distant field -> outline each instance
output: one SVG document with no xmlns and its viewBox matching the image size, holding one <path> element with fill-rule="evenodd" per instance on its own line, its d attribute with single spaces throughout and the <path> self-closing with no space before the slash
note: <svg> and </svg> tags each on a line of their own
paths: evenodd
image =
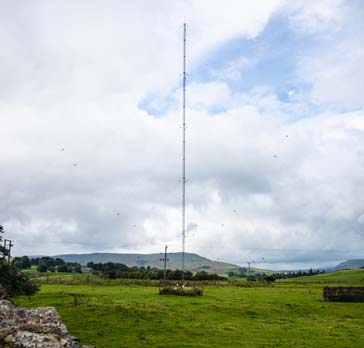
<svg viewBox="0 0 364 348">
<path fill-rule="evenodd" d="M 283 282 L 307 283 L 336 283 L 353 284 L 364 285 L 364 269 L 357 269 L 355 270 L 344 270 L 321 274 L 313 276 L 309 276 L 294 278 L 282 281 Z"/>
<path fill-rule="evenodd" d="M 25 269 L 21 271 L 31 277 L 35 277 L 36 276 L 38 272 L 37 271 L 37 266 L 31 265 L 33 266 L 29 269 Z"/>
<path fill-rule="evenodd" d="M 55 284 L 43 285 L 41 292 L 29 299 L 25 297 L 17 298 L 17 304 L 24 306 L 56 306 L 71 333 L 80 338 L 83 344 L 91 344 L 99 348 L 118 347 L 235 347 L 258 348 L 268 347 L 305 348 L 363 347 L 364 337 L 364 303 L 332 303 L 322 302 L 322 285 L 318 284 L 306 285 L 289 282 L 285 283 L 281 282 L 271 287 L 248 288 L 231 286 L 219 287 L 206 286 L 204 296 L 199 298 L 159 296 L 157 287 L 129 286 L 74 285 Z M 71 293 L 83 294 L 79 304 L 75 305 Z"/>
</svg>

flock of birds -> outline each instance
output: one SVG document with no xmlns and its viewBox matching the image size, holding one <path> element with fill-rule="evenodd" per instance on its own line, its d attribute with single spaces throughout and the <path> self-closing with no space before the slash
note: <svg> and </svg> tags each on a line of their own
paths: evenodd
<svg viewBox="0 0 364 348">
<path fill-rule="evenodd" d="M 194 224 L 191 229 L 191 230 L 195 230 L 198 226 L 197 224 Z M 73 167 L 77 167 L 79 164 L 79 162 L 73 162 Z M 121 215 L 120 211 L 116 211 L 115 214 L 116 216 L 120 216 Z M 233 212 L 235 214 L 237 214 L 237 209 L 234 209 Z M 273 155 L 274 158 L 278 158 L 278 155 L 276 154 Z M 61 148 L 61 152 L 64 152 L 65 150 L 65 148 Z M 133 224 L 132 227 L 135 228 L 138 226 L 135 224 Z M 201 196 L 203 199 L 205 196 L 204 192 Z M 221 225 L 222 229 L 224 226 L 223 222 Z M 289 137 L 287 133 L 285 136 L 287 138 Z M 182 180 L 179 180 L 179 184 L 181 181 Z M 186 180 L 186 184 L 188 181 L 189 180 Z M 216 259 L 219 260 L 219 259 L 220 258 Z M 261 259 L 264 260 L 264 258 Z M 180 236 L 179 234 L 178 237 Z"/>
</svg>

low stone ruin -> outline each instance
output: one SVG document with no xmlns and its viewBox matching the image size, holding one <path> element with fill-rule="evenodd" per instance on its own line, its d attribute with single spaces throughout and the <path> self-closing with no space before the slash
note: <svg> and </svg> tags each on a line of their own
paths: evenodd
<svg viewBox="0 0 364 348">
<path fill-rule="evenodd" d="M 77 338 L 70 336 L 65 326 L 55 308 L 49 307 L 29 308 L 31 309 L 16 307 L 10 300 L 0 299 L 0 348 L 51 348 L 85 348 L 88 346 L 81 346 Z"/>
<path fill-rule="evenodd" d="M 337 287 L 325 287 L 323 290 L 323 295 L 324 301 L 335 302 L 364 302 L 364 287 L 346 286 L 339 286 Z"/>
</svg>

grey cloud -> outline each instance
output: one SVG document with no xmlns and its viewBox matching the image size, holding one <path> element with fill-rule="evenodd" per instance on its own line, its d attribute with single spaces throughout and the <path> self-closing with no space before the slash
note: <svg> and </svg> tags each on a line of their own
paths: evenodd
<svg viewBox="0 0 364 348">
<path fill-rule="evenodd" d="M 120 2 L 110 2 L 100 14 L 96 2 L 75 4 L 68 18 L 69 5 L 30 2 L 24 10 L 2 2 L 0 39 L 6 49 L 1 57 L 0 108 L 1 127 L 0 132 L 0 218 L 10 237 L 16 241 L 16 254 L 56 254 L 69 252 L 118 251 L 158 252 L 166 242 L 172 251 L 179 251 L 181 189 L 179 181 L 181 166 L 181 117 L 175 96 L 179 69 L 179 32 L 172 20 L 158 27 L 149 25 L 159 16 L 143 2 L 121 8 Z M 364 211 L 363 178 L 364 165 L 362 149 L 364 144 L 363 112 L 349 113 L 331 109 L 331 114 L 318 112 L 310 118 L 299 118 L 307 105 L 301 99 L 286 104 L 279 101 L 274 91 L 256 89 L 242 94 L 220 86 L 230 93 L 220 100 L 226 110 L 216 115 L 204 111 L 199 100 L 188 108 L 187 156 L 187 213 L 189 236 L 186 250 L 242 264 L 250 259 L 265 257 L 265 262 L 275 266 L 333 262 L 356 254 L 364 245 L 361 217 Z M 258 6 L 248 28 L 238 19 L 214 29 L 219 35 L 217 41 L 227 40 L 238 33 L 251 37 L 258 34 L 269 11 Z M 137 105 L 155 89 L 157 96 L 172 94 L 175 100 L 161 117 L 154 117 Z M 191 48 L 196 57 L 196 65 L 203 63 L 203 57 L 216 43 L 213 35 L 201 26 L 195 39 L 203 43 L 203 48 Z M 206 108 L 217 103 L 200 83 L 197 87 Z M 162 1 L 161 8 L 173 17 L 177 15 L 174 8 Z M 215 4 L 203 22 L 210 23 L 218 8 Z M 202 14 L 195 11 L 191 27 Z M 148 43 L 148 34 L 155 39 Z"/>
</svg>

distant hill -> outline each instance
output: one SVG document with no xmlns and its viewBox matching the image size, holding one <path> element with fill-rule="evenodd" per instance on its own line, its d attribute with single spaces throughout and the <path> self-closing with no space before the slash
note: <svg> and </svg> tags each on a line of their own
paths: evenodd
<svg viewBox="0 0 364 348">
<path fill-rule="evenodd" d="M 61 258 L 67 262 L 76 262 L 85 265 L 89 262 L 100 263 L 112 262 L 117 263 L 122 263 L 130 267 L 132 266 L 145 267 L 149 266 L 152 267 L 162 268 L 163 264 L 160 260 L 164 255 L 158 253 L 148 254 L 130 254 L 108 253 L 92 253 L 90 254 L 68 254 L 52 256 Z M 241 266 L 217 261 L 213 261 L 193 253 L 185 253 L 185 269 L 193 272 L 204 271 L 211 273 L 224 274 L 230 272 L 238 272 Z M 167 266 L 170 269 L 181 269 L 181 259 L 182 255 L 179 251 L 178 253 L 169 253 L 168 258 L 169 260 Z"/>
<path fill-rule="evenodd" d="M 352 269 L 356 269 L 364 267 L 364 259 L 351 259 L 353 260 L 349 260 L 342 262 L 336 266 L 335 265 L 334 270 Z"/>
<path fill-rule="evenodd" d="M 334 283 L 353 284 L 357 284 L 364 285 L 364 269 L 355 269 L 351 270 L 338 270 L 333 272 L 329 272 L 322 274 L 311 276 L 306 276 L 300 277 L 281 280 L 278 282 L 300 283 L 304 282 L 311 283 Z"/>
</svg>

